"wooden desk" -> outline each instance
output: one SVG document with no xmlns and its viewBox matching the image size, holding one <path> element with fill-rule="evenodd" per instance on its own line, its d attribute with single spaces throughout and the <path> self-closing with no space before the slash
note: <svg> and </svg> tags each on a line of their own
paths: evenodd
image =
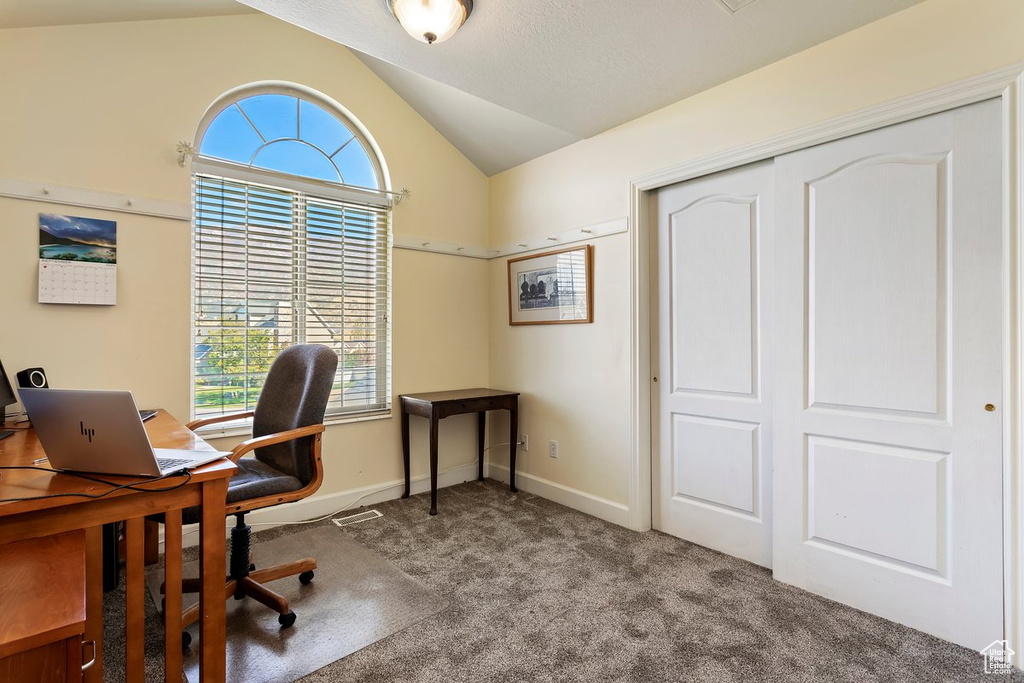
<svg viewBox="0 0 1024 683">
<path fill-rule="evenodd" d="M 0 503 L 0 545 L 82 529 L 86 530 L 86 616 L 85 639 L 97 642 L 96 664 L 84 673 L 87 683 L 102 683 L 102 524 L 126 519 L 126 680 L 133 683 L 144 679 L 143 641 L 145 636 L 143 561 L 145 516 L 165 512 L 165 578 L 168 588 L 165 613 L 165 645 L 166 681 L 180 683 L 182 666 L 181 629 L 181 510 L 196 505 L 202 505 L 200 532 L 201 612 L 201 681 L 223 682 L 225 678 L 225 604 L 223 598 L 223 578 L 226 574 L 224 517 L 227 483 L 237 467 L 225 458 L 196 469 L 187 483 L 172 490 L 159 491 L 185 479 L 181 477 L 139 485 L 142 491 L 124 489 L 98 499 L 63 497 Z M 103 493 L 111 487 L 68 475 L 32 470 L 0 470 L 0 499 L 27 497 L 66 493 Z M 212 448 L 163 410 L 145 424 L 151 440 L 156 447 L 201 449 Z M 45 456 L 33 430 L 21 430 L 0 441 L 0 466 L 31 466 L 33 460 Z M 137 482 L 140 478 L 103 475 L 103 479 L 119 483 Z"/>
<path fill-rule="evenodd" d="M 478 428 L 479 480 L 483 480 L 486 411 L 502 409 L 508 410 L 510 415 L 510 488 L 514 493 L 518 490 L 515 485 L 515 466 L 518 440 L 517 433 L 518 393 L 484 388 L 401 395 L 400 400 L 405 482 L 404 499 L 410 496 L 410 460 L 409 415 L 416 415 L 430 419 L 430 460 L 431 500 L 430 515 L 436 515 L 437 474 L 438 460 L 438 429 L 440 420 L 451 415 L 471 413 L 478 413 Z"/>
</svg>

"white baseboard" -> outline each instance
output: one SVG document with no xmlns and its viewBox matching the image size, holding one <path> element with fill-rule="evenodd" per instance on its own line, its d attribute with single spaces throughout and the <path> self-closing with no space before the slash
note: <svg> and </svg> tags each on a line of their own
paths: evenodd
<svg viewBox="0 0 1024 683">
<path fill-rule="evenodd" d="M 612 523 L 629 528 L 630 518 L 628 506 L 595 496 L 521 471 L 516 472 L 516 483 L 518 489 L 552 501 Z M 491 478 L 507 483 L 509 479 L 509 470 L 506 466 L 488 464 L 487 475 Z"/>
<path fill-rule="evenodd" d="M 371 505 L 400 498 L 404 490 L 404 480 L 395 480 L 375 485 L 326 494 L 320 494 L 288 504 L 254 511 L 246 514 L 246 521 L 256 532 L 284 524 L 310 520 L 329 515 L 351 508 Z M 438 489 L 477 479 L 477 466 L 475 462 L 453 468 L 438 475 Z M 184 526 L 183 537 L 183 547 L 197 546 L 199 540 L 198 525 Z M 430 491 L 429 475 L 421 475 L 411 479 L 411 495 Z M 225 519 L 225 529 L 229 530 L 234 523 L 234 517 Z M 163 551 L 163 525 L 160 529 L 160 550 Z"/>
</svg>

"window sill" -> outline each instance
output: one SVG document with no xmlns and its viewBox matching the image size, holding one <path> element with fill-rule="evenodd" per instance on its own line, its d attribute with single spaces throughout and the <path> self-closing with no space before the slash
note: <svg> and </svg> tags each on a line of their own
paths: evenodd
<svg viewBox="0 0 1024 683">
<path fill-rule="evenodd" d="M 195 433 L 205 440 L 246 436 L 251 434 L 252 423 L 251 419 L 247 419 L 233 422 L 211 425 L 197 429 Z M 324 424 L 329 427 L 335 425 L 339 425 L 378 420 L 392 418 L 391 410 L 382 412 L 351 416 L 331 416 L 324 419 Z"/>
</svg>

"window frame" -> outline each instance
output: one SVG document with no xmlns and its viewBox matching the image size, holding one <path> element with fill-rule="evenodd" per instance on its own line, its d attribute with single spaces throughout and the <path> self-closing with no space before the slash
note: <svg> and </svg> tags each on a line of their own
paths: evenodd
<svg viewBox="0 0 1024 683">
<path fill-rule="evenodd" d="M 291 84 L 265 83 L 237 88 L 221 96 L 209 107 L 197 131 L 195 148 L 200 150 L 203 137 L 214 119 L 223 111 L 237 102 L 257 95 L 278 94 L 305 100 L 332 115 L 350 130 L 366 152 L 376 175 L 379 189 L 366 188 L 270 170 L 197 154 L 193 158 L 190 177 L 194 189 L 197 176 L 221 178 L 227 181 L 267 186 L 301 194 L 304 202 L 306 197 L 365 205 L 385 211 L 385 253 L 386 274 L 383 306 L 385 318 L 385 339 L 379 342 L 377 369 L 378 392 L 385 407 L 326 415 L 324 424 L 340 424 L 390 418 L 393 412 L 392 343 L 392 295 L 393 209 L 388 172 L 379 148 L 359 121 L 337 103 L 310 89 Z M 196 200 L 194 192 L 191 198 L 190 309 L 190 415 L 196 420 L 196 370 L 195 351 L 197 339 L 196 310 Z M 208 439 L 248 434 L 251 426 L 251 417 L 207 426 L 196 430 Z"/>
<path fill-rule="evenodd" d="M 198 155 L 193 159 L 193 171 L 200 164 L 224 165 L 229 168 L 251 171 L 264 177 L 287 178 L 333 186 L 384 198 L 389 197 L 392 189 L 388 170 L 381 150 L 363 124 L 345 108 L 335 101 L 312 89 L 292 83 L 270 81 L 261 83 L 245 85 L 228 91 L 215 100 L 204 114 L 197 129 L 194 148 L 200 150 L 205 136 L 211 124 L 223 111 L 238 102 L 254 96 L 275 94 L 303 99 L 331 114 L 344 124 L 362 146 L 373 165 L 377 180 L 378 189 L 325 181 L 302 176 L 296 176 L 220 159 Z"/>
</svg>

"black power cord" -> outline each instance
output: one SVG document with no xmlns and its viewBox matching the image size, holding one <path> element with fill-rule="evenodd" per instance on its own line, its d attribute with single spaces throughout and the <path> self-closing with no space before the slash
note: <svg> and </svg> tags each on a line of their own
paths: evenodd
<svg viewBox="0 0 1024 683">
<path fill-rule="evenodd" d="M 0 466 L 0 470 L 32 470 L 75 477 L 112 487 L 108 490 L 100 493 L 70 492 L 25 497 L 5 498 L 0 499 L 0 503 L 68 497 L 78 497 L 90 499 L 99 499 L 121 490 L 131 490 L 143 492 L 166 492 L 178 489 L 188 484 L 192 477 L 192 473 L 186 469 L 126 484 L 120 484 L 85 474 L 35 466 Z M 141 485 L 168 479 L 172 477 L 186 477 L 183 481 L 171 486 L 159 488 L 148 488 Z"/>
</svg>

